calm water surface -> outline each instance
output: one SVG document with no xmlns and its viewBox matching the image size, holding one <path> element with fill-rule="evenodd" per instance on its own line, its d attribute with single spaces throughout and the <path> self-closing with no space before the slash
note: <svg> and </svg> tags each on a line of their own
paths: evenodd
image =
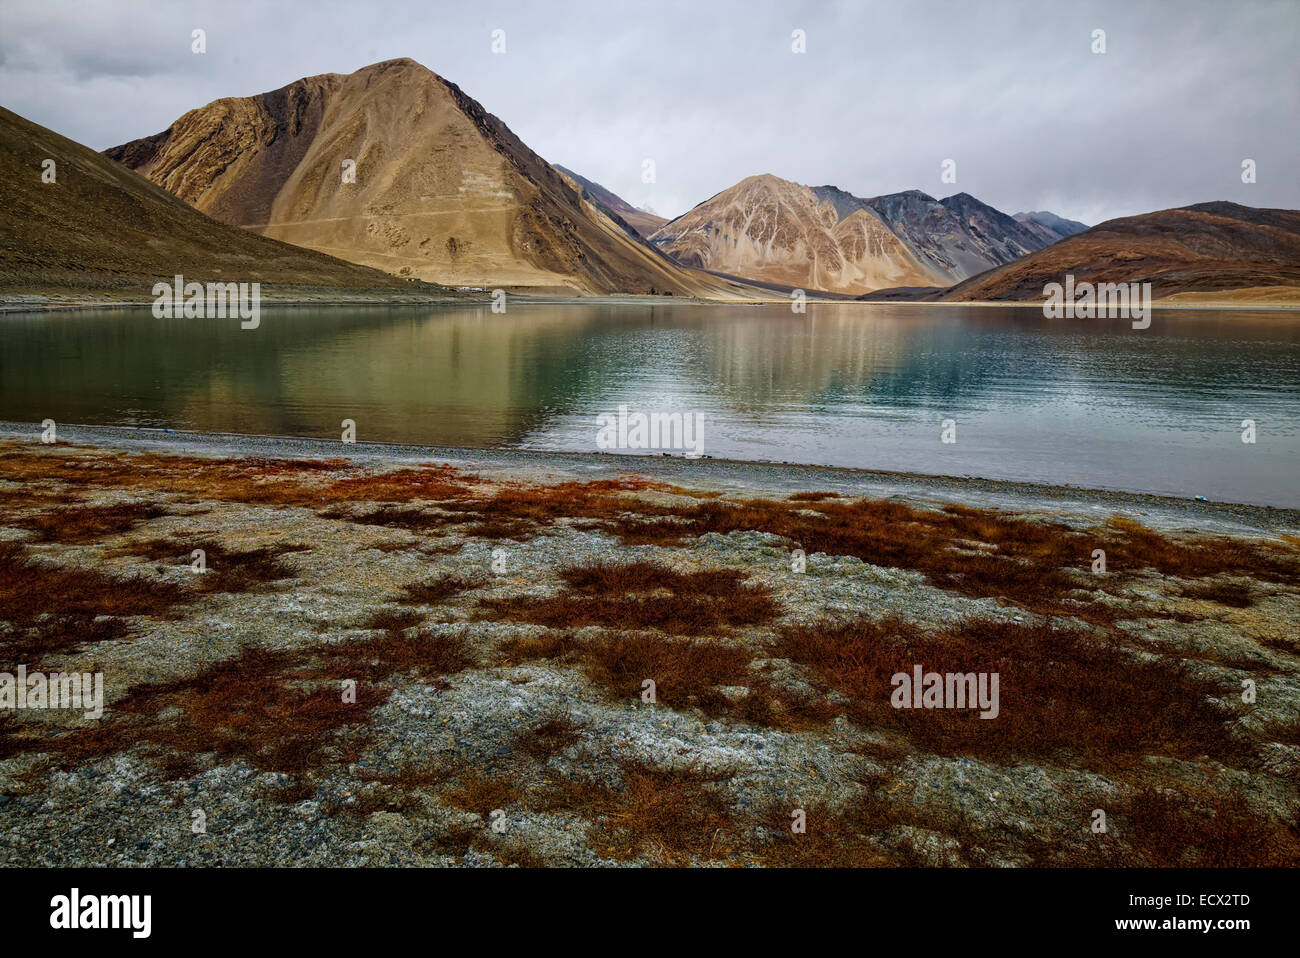
<svg viewBox="0 0 1300 958">
<path fill-rule="evenodd" d="M 505 316 L 476 307 L 263 310 L 260 329 L 244 330 L 233 320 L 158 320 L 145 310 L 0 317 L 0 418 L 338 438 L 341 419 L 356 420 L 359 440 L 596 451 L 596 415 L 626 404 L 633 410 L 703 413 L 706 455 L 1028 480 L 1300 507 L 1300 313 L 1256 311 L 1156 311 L 1150 330 L 1136 331 L 1122 320 L 1047 321 L 1034 310 L 906 306 L 814 305 L 802 317 L 783 307 L 513 305 Z M 957 443 L 939 441 L 944 419 L 957 422 Z M 1243 419 L 1256 420 L 1257 443 L 1241 442 Z"/>
</svg>

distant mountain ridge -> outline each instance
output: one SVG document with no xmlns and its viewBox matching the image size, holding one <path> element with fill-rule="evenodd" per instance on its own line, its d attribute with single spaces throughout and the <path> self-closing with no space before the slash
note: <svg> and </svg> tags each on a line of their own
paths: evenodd
<svg viewBox="0 0 1300 958">
<path fill-rule="evenodd" d="M 1151 283 L 1153 298 L 1179 297 L 1206 300 L 1217 296 L 1232 300 L 1250 290 L 1259 301 L 1300 302 L 1300 211 L 1249 207 L 1229 202 L 1217 201 L 1110 220 L 1073 235 L 1024 258 L 970 278 L 932 298 L 954 301 L 1042 301 L 1045 285 L 1073 274 L 1077 283 Z"/>
<path fill-rule="evenodd" d="M 1037 232 L 1050 242 L 1055 242 L 1088 229 L 1086 224 L 1064 218 L 1047 211 L 1035 211 L 1014 214 L 1013 218 L 1031 230 Z"/>
<path fill-rule="evenodd" d="M 1158 297 L 1227 293 L 1296 299 L 1300 283 L 1299 213 L 1214 202 L 1112 220 L 1090 228 L 1045 210 L 1008 215 L 964 192 L 940 199 L 915 190 L 864 198 L 832 185 L 806 186 L 768 174 L 748 177 L 669 222 L 636 208 L 600 184 L 543 160 L 459 88 L 408 58 L 378 63 L 350 74 L 307 77 L 262 95 L 218 100 L 183 115 L 166 130 L 103 152 L 221 223 L 282 243 L 250 247 L 245 233 L 216 231 L 206 220 L 177 221 L 179 206 L 160 207 L 119 167 L 96 169 L 93 180 L 112 189 L 85 200 L 91 209 L 116 210 L 123 223 L 153 219 L 159 236 L 99 245 L 92 255 L 80 255 L 113 230 L 99 227 L 79 240 L 60 214 L 76 219 L 75 209 L 55 210 L 60 194 L 18 190 L 5 255 L 11 275 L 30 276 L 43 258 L 71 278 L 92 261 L 107 265 L 106 283 L 177 263 L 281 264 L 282 275 L 317 276 L 322 283 L 386 282 L 373 273 L 348 273 L 341 260 L 400 276 L 451 285 L 586 294 L 671 294 L 716 299 L 773 299 L 794 288 L 841 297 L 893 299 L 1034 300 L 1066 271 L 1082 282 L 1152 282 Z M 13 117 L 8 134 L 18 153 L 55 135 Z M 173 259 L 149 255 L 153 247 L 176 251 Z M 48 241 L 34 223 L 52 222 Z"/>
<path fill-rule="evenodd" d="M 664 225 L 650 237 L 654 244 L 684 264 L 766 282 L 854 295 L 889 287 L 944 287 L 1042 248 L 1050 242 L 1043 234 L 963 192 L 940 200 L 915 190 L 863 199 L 834 186 L 808 187 L 768 174 L 747 178 Z"/>
<path fill-rule="evenodd" d="M 1046 245 L 1034 232 L 1007 215 L 963 192 L 938 200 L 920 191 L 913 190 L 876 197 L 866 201 L 932 267 L 936 279 L 952 282 L 1021 257 Z"/>
<path fill-rule="evenodd" d="M 759 281 L 807 289 L 844 292 L 903 284 L 927 274 L 923 264 L 871 210 L 858 208 L 841 219 L 833 204 L 818 196 L 812 189 L 767 174 L 746 179 L 663 226 L 650 240 L 682 264 Z"/>
<path fill-rule="evenodd" d="M 646 239 L 669 220 L 643 209 L 636 207 L 600 184 L 586 178 L 565 167 L 554 163 L 554 168 L 576 182 L 585 193 L 584 198 L 594 203 L 610 216 L 627 224 L 639 237 Z"/>
</svg>

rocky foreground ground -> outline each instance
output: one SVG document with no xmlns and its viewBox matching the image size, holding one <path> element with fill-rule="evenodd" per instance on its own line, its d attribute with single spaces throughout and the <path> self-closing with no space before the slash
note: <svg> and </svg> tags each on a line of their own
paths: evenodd
<svg viewBox="0 0 1300 958">
<path fill-rule="evenodd" d="M 0 865 L 1292 865 L 1300 863 L 1300 526 L 1294 513 L 1055 490 L 1037 492 L 829 471 L 486 454 L 479 462 L 335 451 L 181 449 L 174 436 L 155 445 L 52 443 L 0 440 L 0 672 L 102 672 L 106 703 L 101 719 L 66 709 L 0 709 Z M 999 675 L 998 717 L 982 720 L 974 709 L 895 709 L 892 676 L 927 671 Z"/>
</svg>

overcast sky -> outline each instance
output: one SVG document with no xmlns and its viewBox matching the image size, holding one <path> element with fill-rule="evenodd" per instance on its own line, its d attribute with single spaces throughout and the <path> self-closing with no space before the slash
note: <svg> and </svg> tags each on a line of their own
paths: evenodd
<svg viewBox="0 0 1300 958">
<path fill-rule="evenodd" d="M 98 150 L 165 129 L 184 111 L 221 97 L 266 92 L 310 74 L 350 71 L 379 60 L 410 56 L 455 83 L 507 123 L 534 151 L 666 216 L 679 214 L 752 173 L 771 173 L 809 185 L 832 184 L 863 197 L 914 188 L 939 196 L 965 191 L 1007 212 L 1043 208 L 1092 224 L 1111 217 L 1222 198 L 1256 206 L 1300 207 L 1300 0 L 1077 0 L 1073 2 L 691 0 L 327 2 L 174 2 L 4 0 L 0 8 L 0 104 Z M 1241 183 L 1241 163 L 1248 157 L 1257 163 L 1257 183 Z M 207 53 L 191 53 L 191 31 L 206 30 Z M 956 185 L 940 180 L 943 160 L 956 160 Z M 505 54 L 492 53 L 492 30 L 505 30 Z M 1093 30 L 1105 30 L 1106 53 L 1093 54 Z M 806 54 L 792 53 L 794 30 L 806 32 Z M 642 182 L 645 159 L 654 160 L 656 183 Z"/>
</svg>

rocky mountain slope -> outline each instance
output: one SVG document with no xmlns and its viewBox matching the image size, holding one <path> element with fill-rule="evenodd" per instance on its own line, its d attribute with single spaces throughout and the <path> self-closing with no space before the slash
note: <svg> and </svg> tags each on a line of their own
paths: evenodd
<svg viewBox="0 0 1300 958">
<path fill-rule="evenodd" d="M 931 278 L 926 266 L 874 212 L 863 207 L 841 216 L 833 202 L 809 188 L 769 175 L 749 177 L 660 228 L 651 241 L 683 264 L 770 283 L 835 292 L 858 292 L 886 286 L 923 285 Z"/>
<path fill-rule="evenodd" d="M 1041 238 L 1009 216 L 963 192 L 940 200 L 914 190 L 876 197 L 866 201 L 918 254 L 930 267 L 936 278 L 952 282 L 1018 258 L 1046 245 Z"/>
<path fill-rule="evenodd" d="M 881 288 L 944 286 L 1043 248 L 1047 241 L 1042 234 L 964 193 L 937 200 L 917 190 L 864 199 L 832 186 L 807 187 L 769 174 L 745 179 L 657 230 L 651 241 L 682 263 L 757 280 L 856 295 Z"/>
<path fill-rule="evenodd" d="M 1107 221 L 1018 260 L 966 280 L 947 291 L 941 298 L 954 301 L 1017 300 L 1042 300 L 1044 286 L 1071 273 L 1077 282 L 1151 282 L 1153 298 L 1248 297 L 1266 301 L 1300 301 L 1300 211 L 1254 208 L 1226 202 L 1211 202 Z"/>
<path fill-rule="evenodd" d="M 586 178 L 563 166 L 555 165 L 555 169 L 572 179 L 583 192 L 583 198 L 589 202 L 593 203 L 608 215 L 627 224 L 639 237 L 648 239 L 658 229 L 668 222 L 668 218 L 660 216 L 652 212 L 636 207 L 600 184 Z"/>
<path fill-rule="evenodd" d="M 411 59 L 398 59 L 369 66 L 349 75 L 329 74 L 304 78 L 276 91 L 251 97 L 222 99 L 183 115 L 166 131 L 107 150 L 106 155 L 131 167 L 200 210 L 231 225 L 398 274 L 455 285 L 521 287 L 587 293 L 663 293 L 708 295 L 722 288 L 715 278 L 690 273 L 635 239 L 522 142 L 503 123 L 456 87 Z M 355 165 L 353 182 L 345 174 L 348 161 Z"/>
<path fill-rule="evenodd" d="M 194 281 L 240 281 L 282 285 L 410 290 L 412 285 L 390 275 L 243 231 L 210 219 L 138 175 L 94 151 L 0 107 L 0 177 L 6 185 L 0 228 L 0 291 L 10 293 L 77 291 L 124 294 L 147 298 L 154 283 L 181 274 Z M 43 182 L 46 160 L 53 160 L 53 182 Z"/>
<path fill-rule="evenodd" d="M 1048 211 L 1034 211 L 1014 214 L 1013 219 L 1039 235 L 1050 244 L 1059 240 L 1086 230 L 1088 226 L 1081 222 L 1064 218 Z"/>
</svg>

